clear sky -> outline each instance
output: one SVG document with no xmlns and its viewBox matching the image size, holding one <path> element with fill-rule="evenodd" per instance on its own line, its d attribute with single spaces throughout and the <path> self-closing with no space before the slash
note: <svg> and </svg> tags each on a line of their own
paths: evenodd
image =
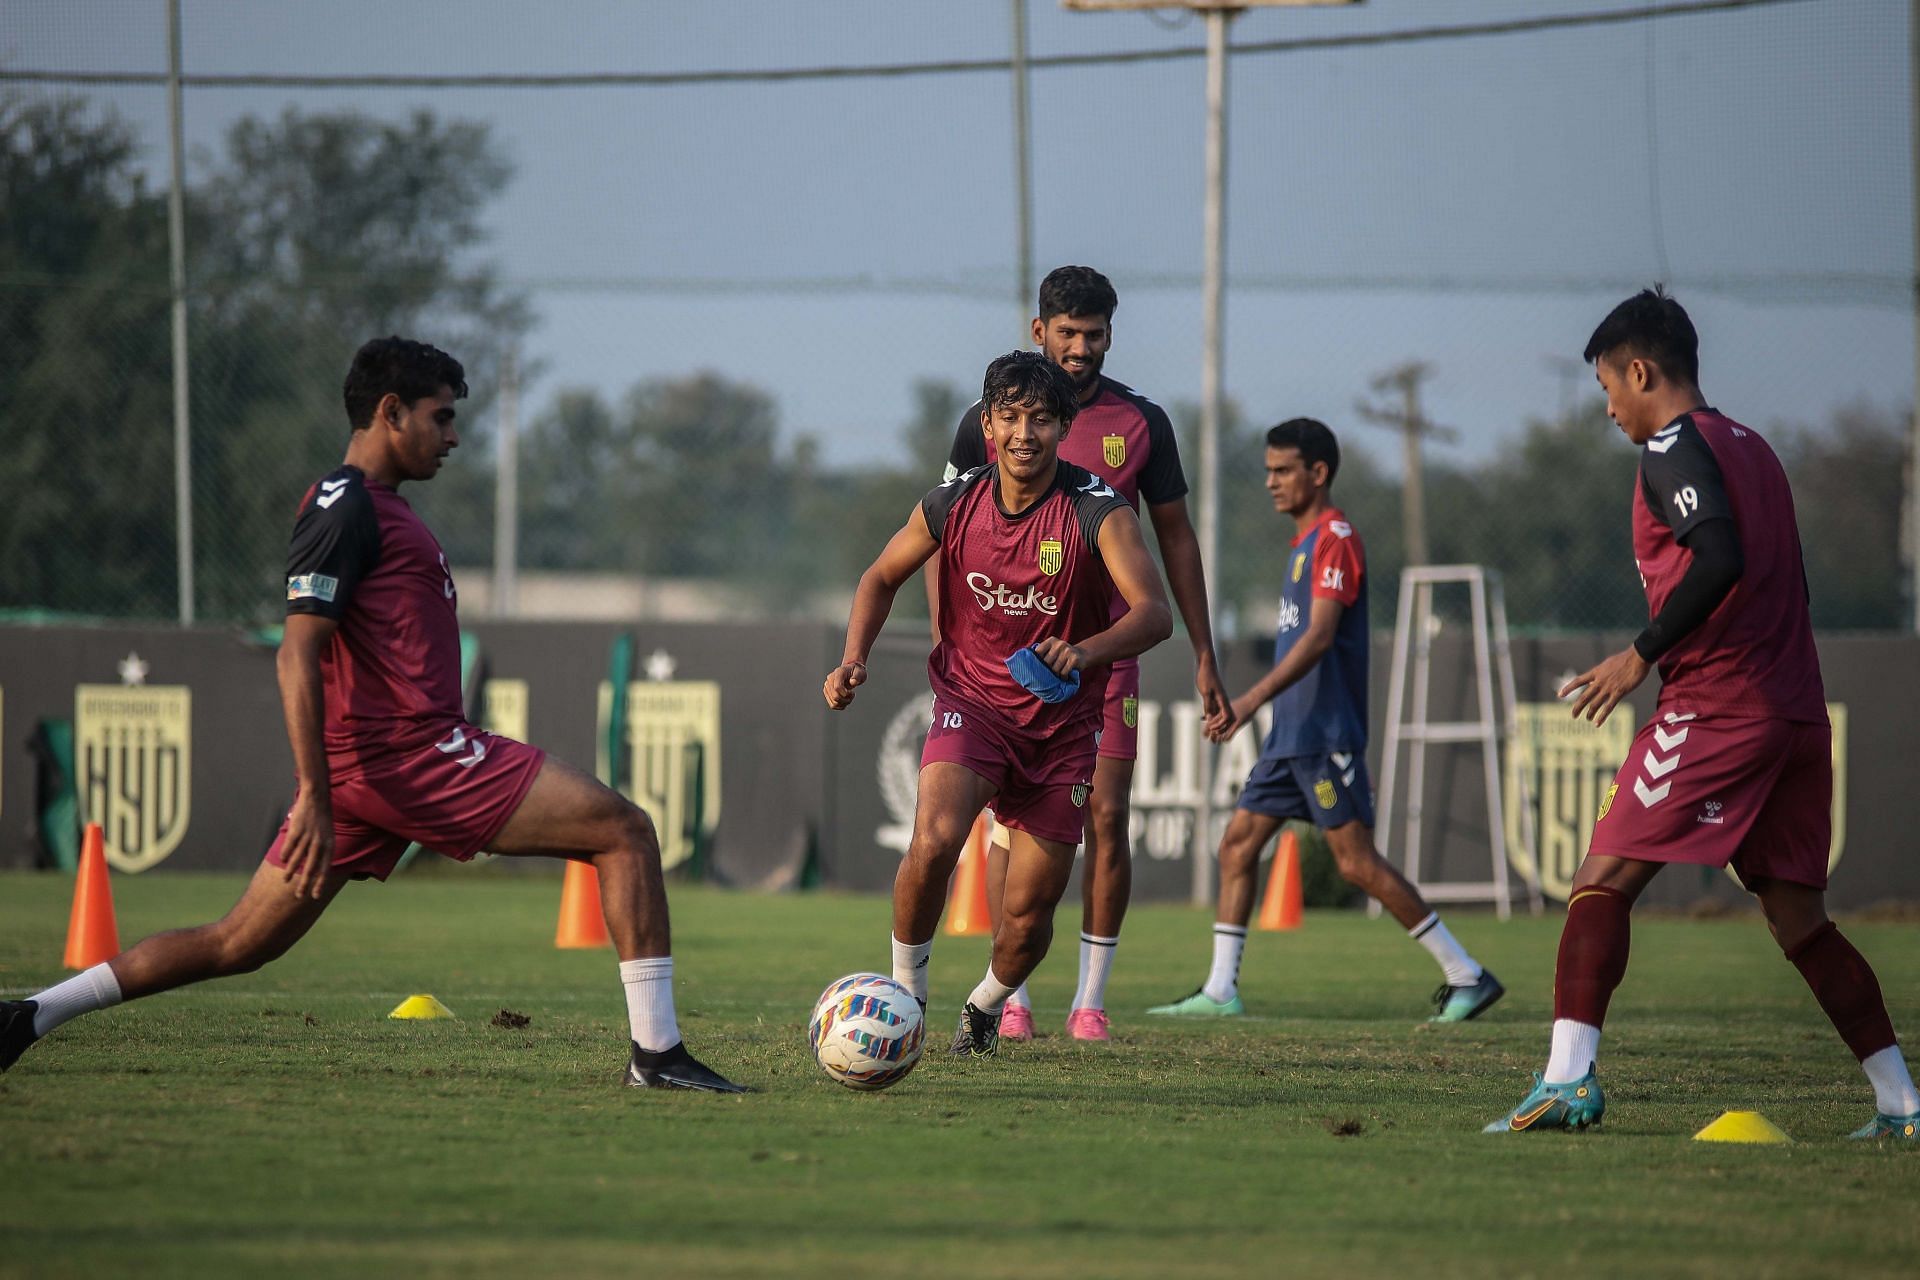
<svg viewBox="0 0 1920 1280">
<path fill-rule="evenodd" d="M 1759 424 L 1816 419 L 1850 398 L 1906 406 L 1914 382 L 1907 6 L 1902 0 L 1802 0 L 1746 11 L 1523 36 L 1236 58 L 1232 67 L 1227 388 L 1258 420 L 1311 412 L 1346 427 L 1369 376 L 1409 357 L 1433 362 L 1432 416 L 1462 429 L 1466 456 L 1485 456 L 1532 414 L 1551 414 L 1588 375 L 1566 369 L 1600 315 L 1633 285 L 1668 278 L 1703 332 L 1703 385 L 1719 407 Z M 574 90 L 190 90 L 188 145 L 209 153 L 238 116 L 350 106 L 393 115 L 418 107 L 491 122 L 517 172 L 490 211 L 491 253 L 509 279 L 530 285 L 539 320 L 527 353 L 547 370 L 524 402 L 536 414 L 558 386 L 595 386 L 614 396 L 640 378 L 711 369 L 761 385 L 779 401 L 784 430 L 817 434 L 829 461 L 894 456 L 916 377 L 973 384 L 989 357 L 1020 342 L 1026 306 L 1015 302 L 1010 78 L 990 73 L 801 83 Z M 1004 56 L 1010 34 L 1005 0 L 706 0 L 700 3 L 255 3 L 184 0 L 184 64 L 197 72 L 544 72 L 762 68 Z M 1036 267 L 1083 261 L 1111 274 L 1122 295 L 1109 371 L 1166 403 L 1198 399 L 1203 63 L 1195 60 L 1033 73 Z M 160 0 L 0 0 L 0 61 L 15 68 L 163 70 L 165 10 Z M 1377 0 L 1346 10 L 1254 9 L 1233 25 L 1235 43 L 1629 7 L 1628 0 Z M 1202 23 L 1176 14 L 1076 14 L 1029 0 L 1032 54 L 1199 45 Z M 164 94 L 142 88 L 89 91 L 132 120 L 164 173 Z"/>
</svg>

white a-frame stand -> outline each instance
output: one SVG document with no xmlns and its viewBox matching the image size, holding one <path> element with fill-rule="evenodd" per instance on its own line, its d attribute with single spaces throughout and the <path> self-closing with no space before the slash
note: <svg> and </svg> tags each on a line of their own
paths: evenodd
<svg viewBox="0 0 1920 1280">
<path fill-rule="evenodd" d="M 1500 739 L 1516 731 L 1516 696 L 1503 591 L 1498 574 L 1478 565 L 1412 567 L 1402 573 L 1393 648 L 1376 830 L 1382 842 L 1389 841 L 1400 779 L 1398 764 L 1403 743 L 1409 750 L 1405 828 L 1399 860 L 1406 878 L 1431 902 L 1494 902 L 1499 918 L 1507 919 L 1519 887 L 1510 881 L 1500 768 Z M 1467 745 L 1478 743 L 1484 764 L 1492 879 L 1485 882 L 1423 882 L 1421 868 L 1422 815 L 1428 746 Z M 1428 721 L 1432 644 L 1439 625 L 1432 606 L 1435 585 L 1465 584 L 1469 592 L 1478 717 L 1469 721 L 1435 722 Z M 1523 778 L 1519 793 L 1521 832 L 1529 856 L 1524 865 L 1537 866 L 1531 795 Z M 1542 911 L 1541 891 L 1535 876 L 1521 878 L 1533 915 Z M 1497 670 L 1504 713 L 1496 719 L 1494 682 Z M 1412 680 L 1412 709 L 1407 706 L 1407 676 Z M 1370 913 L 1379 913 L 1379 903 L 1370 903 Z"/>
</svg>

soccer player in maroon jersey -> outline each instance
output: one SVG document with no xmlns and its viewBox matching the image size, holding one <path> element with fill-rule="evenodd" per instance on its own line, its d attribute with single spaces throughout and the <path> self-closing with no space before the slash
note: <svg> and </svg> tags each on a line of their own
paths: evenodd
<svg viewBox="0 0 1920 1280">
<path fill-rule="evenodd" d="M 1220 877 L 1211 967 L 1206 981 L 1187 997 L 1147 1010 L 1161 1016 L 1212 1018 L 1244 1015 L 1237 982 L 1258 878 L 1259 857 L 1288 819 L 1309 819 L 1322 830 L 1342 877 L 1377 901 L 1428 951 L 1442 971 L 1431 1022 L 1458 1022 L 1477 1017 L 1505 994 L 1502 984 L 1464 949 L 1415 887 L 1376 851 L 1371 783 L 1366 770 L 1369 582 L 1363 540 L 1330 494 L 1341 458 L 1333 430 L 1314 418 L 1296 418 L 1277 424 L 1265 436 L 1265 484 L 1275 511 L 1291 520 L 1294 536 L 1284 558 L 1273 667 L 1232 703 L 1232 721 L 1212 736 L 1223 742 L 1255 719 L 1261 706 L 1272 704 L 1271 726 L 1219 846 Z"/>
<path fill-rule="evenodd" d="M 982 423 L 993 435 L 996 461 L 954 476 L 927 495 L 859 581 L 841 663 L 823 682 L 829 707 L 845 709 L 866 677 L 865 659 L 898 590 L 925 562 L 939 556 L 942 633 L 928 660 L 934 703 L 919 781 L 914 834 L 893 886 L 893 975 L 926 1002 L 928 958 L 950 878 L 972 824 L 990 802 L 1012 837 L 990 967 L 962 1009 L 952 1050 L 977 1057 L 995 1053 L 1003 1005 L 1049 949 L 1054 910 L 1068 881 L 1094 774 L 1110 667 L 1150 648 L 1171 634 L 1170 610 L 1131 507 L 1109 484 L 1056 456 L 1080 408 L 1068 373 L 1038 352 L 1015 352 L 992 361 L 984 379 Z M 1128 607 L 1117 619 L 1111 608 L 1116 592 Z"/>
<path fill-rule="evenodd" d="M 1698 335 L 1678 301 L 1649 289 L 1618 305 L 1595 330 L 1584 352 L 1606 394 L 1608 414 L 1642 453 L 1633 500 L 1633 544 L 1652 619 L 1630 646 L 1565 684 L 1574 714 L 1598 724 L 1659 665 L 1662 683 L 1654 717 L 1641 728 L 1600 809 L 1588 853 L 1574 879 L 1558 955 L 1550 1058 L 1526 1098 L 1486 1132 L 1583 1128 L 1601 1121 L 1606 1106 L 1596 1072 L 1598 1044 L 1610 996 L 1626 974 L 1633 902 L 1666 864 L 1731 866 L 1761 905 L 1771 932 L 1865 1071 L 1875 1094 L 1877 1115 L 1854 1138 L 1917 1137 L 1920 1105 L 1874 973 L 1825 913 L 1832 801 L 1831 734 L 1808 608 L 1808 592 L 1788 479 L 1761 435 L 1707 406 L 1698 386 Z"/>
<path fill-rule="evenodd" d="M 1051 271 L 1041 283 L 1032 331 L 1034 344 L 1072 378 L 1079 408 L 1073 432 L 1061 443 L 1061 458 L 1102 478 L 1138 511 L 1143 497 L 1163 555 L 1168 585 L 1185 624 L 1195 657 L 1195 683 L 1207 732 L 1222 733 L 1232 719 L 1212 640 L 1203 565 L 1184 497 L 1188 491 L 1171 422 L 1162 407 L 1103 373 L 1118 296 L 1106 276 L 1086 266 L 1064 266 Z M 1079 975 L 1066 1026 L 1074 1039 L 1104 1041 L 1110 1038 L 1104 995 L 1131 890 L 1130 795 L 1137 751 L 1138 661 L 1115 662 L 1107 684 L 1104 720 L 1085 825 Z M 992 461 L 991 432 L 982 432 L 982 403 L 962 413 L 949 459 L 947 478 Z M 1007 829 L 995 823 L 989 858 L 989 909 L 996 920 L 1008 854 Z M 1009 1002 L 1001 1033 L 1008 1039 L 1030 1039 L 1033 1033 L 1030 1001 L 1023 984 Z M 937 573 L 928 573 L 928 591 L 937 631 L 939 619 Z M 1126 601 L 1115 597 L 1114 617 L 1126 612 Z"/>
<path fill-rule="evenodd" d="M 217 923 L 153 935 L 113 958 L 27 1000 L 0 1003 L 0 1071 L 40 1036 L 76 1015 L 199 981 L 252 971 L 285 953 L 308 931 L 350 879 L 386 879 L 412 841 L 461 861 L 484 849 L 503 855 L 547 855 L 584 860 L 594 865 L 628 1003 L 632 1041 L 624 1082 L 633 1086 L 742 1092 L 689 1055 L 678 1032 L 671 989 L 670 927 L 656 837 L 648 816 L 620 795 L 536 748 L 478 729 L 462 716 L 455 588 L 438 542 L 397 491 L 403 482 L 431 480 L 458 441 L 454 404 L 468 392 L 460 362 L 426 344 L 394 337 L 369 341 L 355 354 L 343 395 L 352 434 L 343 464 L 313 486 L 301 503 L 289 552 L 286 627 L 276 666 L 298 781 L 297 797 L 267 855 L 239 902 Z"/>
</svg>

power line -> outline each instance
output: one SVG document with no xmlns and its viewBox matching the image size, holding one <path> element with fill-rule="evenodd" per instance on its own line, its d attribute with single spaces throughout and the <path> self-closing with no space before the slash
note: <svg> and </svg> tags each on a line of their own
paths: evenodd
<svg viewBox="0 0 1920 1280">
<path fill-rule="evenodd" d="M 381 88 L 454 89 L 654 88 L 705 84 L 777 83 L 1006 72 L 1009 64 L 1005 57 L 764 69 L 717 69 L 675 72 L 487 73 L 457 74 L 343 74 L 183 73 L 179 83 L 192 88 L 269 89 L 358 89 Z M 1682 0 L 1678 3 L 1474 23 L 1414 27 L 1389 31 L 1294 38 L 1236 44 L 1231 49 L 1235 57 L 1286 54 L 1513 35 L 1818 2 L 1814 0 Z M 1204 59 L 1205 47 L 1195 45 L 1163 49 L 1032 56 L 1026 61 L 1033 70 L 1069 69 Z M 169 82 L 166 73 L 0 69 L 0 83 L 161 86 Z"/>
</svg>

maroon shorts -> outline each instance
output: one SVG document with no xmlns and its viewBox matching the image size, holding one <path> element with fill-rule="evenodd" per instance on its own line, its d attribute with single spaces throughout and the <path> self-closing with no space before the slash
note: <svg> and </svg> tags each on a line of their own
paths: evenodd
<svg viewBox="0 0 1920 1280">
<path fill-rule="evenodd" d="M 441 739 L 379 770 L 336 780 L 331 788 L 335 846 L 332 867 L 356 878 L 387 879 L 411 843 L 459 861 L 469 860 L 497 835 L 528 794 L 546 756 L 541 749 L 461 723 Z M 284 820 L 265 860 L 280 867 L 287 825 Z"/>
<path fill-rule="evenodd" d="M 1137 744 L 1138 696 L 1140 688 L 1140 667 L 1137 659 L 1128 659 L 1111 665 L 1105 696 L 1104 716 L 1098 746 L 1098 756 L 1129 761 L 1137 759 Z"/>
<path fill-rule="evenodd" d="M 993 784 L 997 792 L 991 803 L 999 823 L 1042 839 L 1073 845 L 1081 841 L 1097 748 L 1097 736 L 1092 725 L 1070 736 L 1035 742 L 1005 732 L 967 708 L 935 696 L 932 725 L 922 755 L 922 767 L 935 763 L 957 763 Z"/>
<path fill-rule="evenodd" d="M 1746 884 L 1762 876 L 1822 889 L 1826 886 L 1831 837 L 1832 779 L 1831 730 L 1827 723 L 1660 714 L 1641 729 L 1602 806 L 1589 853 L 1651 861 L 1732 866 Z"/>
</svg>

